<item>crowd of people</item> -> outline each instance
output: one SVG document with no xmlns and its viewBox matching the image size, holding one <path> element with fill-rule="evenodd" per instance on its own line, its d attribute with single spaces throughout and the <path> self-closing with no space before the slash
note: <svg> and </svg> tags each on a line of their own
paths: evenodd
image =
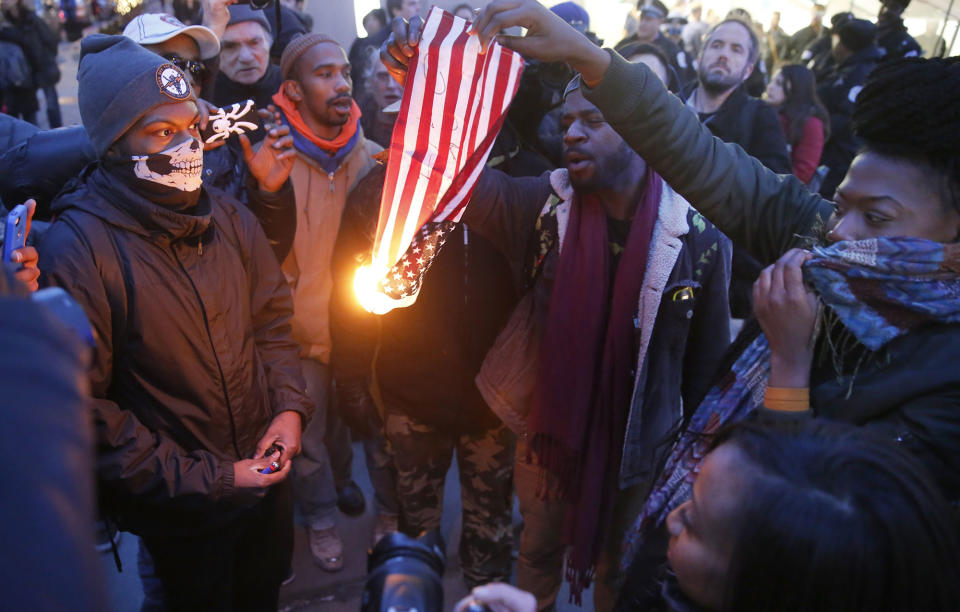
<svg viewBox="0 0 960 612">
<path fill-rule="evenodd" d="M 137 534 L 145 610 L 276 610 L 281 586 L 291 580 L 296 515 L 315 563 L 337 573 L 356 551 L 344 542 L 338 518 L 363 514 L 369 504 L 352 471 L 355 448 L 364 454 L 376 517 L 369 548 L 394 531 L 414 537 L 440 528 L 445 477 L 456 456 L 462 505 L 459 565 L 471 596 L 456 606 L 523 612 L 555 609 L 564 580 L 577 605 L 591 585 L 594 610 L 953 610 L 960 599 L 960 301 L 960 61 L 925 54 L 901 21 L 909 0 L 884 0 L 876 22 L 814 6 L 811 24 L 789 37 L 775 20 L 765 29 L 741 8 L 709 23 L 698 3 L 669 8 L 659 0 L 638 1 L 622 41 L 604 48 L 580 4 L 509 0 L 455 7 L 485 49 L 495 40 L 525 57 L 518 92 L 462 218 L 436 256 L 414 304 L 377 316 L 361 308 L 352 277 L 373 248 L 408 64 L 418 51 L 425 7 L 416 0 L 391 0 L 362 19 L 367 34 L 347 49 L 292 2 L 260 9 L 226 0 L 173 1 L 171 13 L 137 11 L 119 35 L 89 34 L 82 41 L 77 82 L 81 125 L 43 131 L 34 127 L 37 89 L 56 100 L 56 54 L 36 14 L 15 0 L 0 38 L 25 50 L 33 92 L 0 114 L 0 212 L 25 202 L 26 245 L 11 250 L 0 280 L 0 356 L 11 465 L 31 455 L 35 479 L 18 473 L 16 519 L 33 525 L 7 547 L 30 550 L 11 604 L 17 609 L 106 609 L 102 576 L 95 571 L 93 526 Z M 514 499 L 524 520 L 515 541 Z"/>
<path fill-rule="evenodd" d="M 0 7 L 0 52 L 4 57 L 0 71 L 0 111 L 37 125 L 38 100 L 37 91 L 43 92 L 49 128 L 61 127 L 62 122 L 56 86 L 61 77 L 57 61 L 59 37 L 59 23 L 55 32 L 35 11 L 33 3 L 26 0 L 15 0 Z"/>
</svg>

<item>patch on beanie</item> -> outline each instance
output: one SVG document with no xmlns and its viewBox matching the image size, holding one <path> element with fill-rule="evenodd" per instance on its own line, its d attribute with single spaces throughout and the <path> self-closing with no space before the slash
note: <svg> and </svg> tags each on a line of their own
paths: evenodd
<svg viewBox="0 0 960 612">
<path fill-rule="evenodd" d="M 162 92 L 172 99 L 179 100 L 183 100 L 189 98 L 190 94 L 190 87 L 184 75 L 177 67 L 172 64 L 164 64 L 157 68 L 156 77 L 157 83 Z"/>
</svg>

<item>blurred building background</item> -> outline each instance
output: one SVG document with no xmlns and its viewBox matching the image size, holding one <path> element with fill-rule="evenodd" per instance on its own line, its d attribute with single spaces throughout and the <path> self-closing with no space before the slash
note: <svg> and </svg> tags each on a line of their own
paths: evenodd
<svg viewBox="0 0 960 612">
<path fill-rule="evenodd" d="M 957 55 L 960 51 L 960 40 L 957 35 L 960 24 L 960 0 L 914 0 L 904 14 L 904 21 L 911 34 L 923 45 L 925 40 L 930 41 L 927 56 L 931 55 L 933 44 L 938 37 L 942 38 L 948 55 Z M 708 21 L 713 17 L 720 19 L 732 8 L 743 8 L 749 11 L 755 20 L 765 25 L 769 24 L 773 11 L 781 12 L 780 26 L 788 33 L 792 33 L 809 24 L 813 2 L 802 0 L 702 0 L 703 14 Z M 367 12 L 382 5 L 380 0 L 306 0 L 304 9 L 314 17 L 316 30 L 325 32 L 337 37 L 344 46 L 349 46 L 357 34 L 364 36 L 360 21 Z M 577 0 L 591 15 L 591 29 L 610 46 L 623 38 L 624 24 L 637 3 L 629 0 Z M 880 0 L 832 0 L 827 3 L 827 18 L 837 12 L 850 11 L 859 17 L 875 20 L 880 8 Z M 434 4 L 449 10 L 463 2 L 456 0 L 439 0 L 432 2 L 421 0 L 423 13 Z M 676 2 L 664 1 L 668 8 L 686 14 L 692 1 Z M 466 2 L 477 9 L 487 4 L 486 0 Z M 549 6 L 555 3 L 548 0 L 543 3 Z"/>
</svg>

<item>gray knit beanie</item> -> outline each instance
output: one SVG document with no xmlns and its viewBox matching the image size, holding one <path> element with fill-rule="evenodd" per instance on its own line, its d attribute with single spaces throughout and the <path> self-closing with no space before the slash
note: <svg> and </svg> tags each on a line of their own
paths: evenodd
<svg viewBox="0 0 960 612">
<path fill-rule="evenodd" d="M 98 155 L 102 156 L 113 143 L 122 136 L 144 115 L 159 105 L 179 102 L 195 98 L 188 80 L 181 70 L 164 58 L 147 50 L 126 36 L 111 36 L 96 34 L 84 38 L 81 44 L 81 59 L 78 74 L 78 103 L 82 121 Z"/>
</svg>

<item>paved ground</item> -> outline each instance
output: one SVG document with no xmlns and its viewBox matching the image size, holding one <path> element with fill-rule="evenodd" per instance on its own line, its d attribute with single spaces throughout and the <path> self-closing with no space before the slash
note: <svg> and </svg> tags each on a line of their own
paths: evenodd
<svg viewBox="0 0 960 612">
<path fill-rule="evenodd" d="M 375 519 L 373 511 L 368 502 L 367 512 L 362 517 L 352 518 L 341 516 L 339 526 L 345 545 L 345 567 L 338 573 L 326 573 L 313 563 L 303 529 L 297 528 L 293 565 L 296 579 L 282 590 L 280 610 L 284 612 L 353 612 L 360 609 L 360 596 L 366 574 L 366 555 Z M 123 534 L 119 548 L 123 569 L 122 574 L 117 572 L 112 554 L 108 551 L 100 556 L 107 577 L 113 610 L 124 612 L 138 610 L 142 600 L 142 591 L 136 568 L 137 539 L 129 534 Z M 456 472 L 450 471 L 445 494 L 442 532 L 447 543 L 448 559 L 444 578 L 445 610 L 451 609 L 453 604 L 466 594 L 458 566 L 456 555 L 460 529 L 459 515 L 460 511 L 459 494 Z M 362 448 L 355 444 L 354 477 L 363 490 L 369 502 L 372 498 L 372 488 L 367 477 Z"/>
<path fill-rule="evenodd" d="M 304 532 L 298 527 L 293 562 L 296 579 L 281 591 L 280 612 L 355 612 L 360 609 L 360 598 L 366 574 L 366 556 L 375 517 L 368 503 L 367 511 L 362 517 L 350 518 L 341 516 L 339 526 L 345 545 L 345 565 L 342 571 L 333 574 L 325 572 L 315 565 L 310 555 Z M 457 554 L 460 532 L 460 493 L 455 464 L 447 474 L 441 530 L 447 544 L 447 561 L 443 584 L 445 597 L 444 610 L 449 610 L 467 592 L 459 570 Z M 142 590 L 136 567 L 137 538 L 129 534 L 123 534 L 119 548 L 123 569 L 122 573 L 117 572 L 112 553 L 108 551 L 101 554 L 101 562 L 107 579 L 112 609 L 118 612 L 133 612 L 139 609 L 142 599 Z M 372 498 L 372 488 L 368 479 L 361 447 L 355 443 L 353 471 L 354 477 L 363 490 L 369 502 Z M 558 599 L 560 612 L 593 612 L 591 591 L 584 594 L 584 606 L 580 608 L 567 604 L 568 590 L 564 585 Z M 519 525 L 519 517 L 515 512 L 514 522 Z"/>
<path fill-rule="evenodd" d="M 363 490 L 368 501 L 367 511 L 362 517 L 350 518 L 341 516 L 339 526 L 345 545 L 345 565 L 342 571 L 333 574 L 325 572 L 315 565 L 310 555 L 304 532 L 298 527 L 293 562 L 296 579 L 281 591 L 280 612 L 355 612 L 360 609 L 360 598 L 366 574 L 366 555 L 375 518 L 369 503 L 372 498 L 372 488 L 368 479 L 361 447 L 355 443 L 353 471 L 354 477 Z M 441 530 L 447 544 L 447 562 L 443 583 L 445 598 L 444 610 L 449 610 L 467 592 L 459 570 L 457 554 L 460 532 L 460 491 L 455 464 L 447 474 Z M 122 573 L 117 572 L 112 552 L 101 553 L 101 561 L 110 592 L 111 608 L 117 612 L 132 612 L 139 610 L 142 599 L 142 590 L 136 566 L 137 538 L 129 534 L 123 534 L 119 548 L 123 569 Z M 568 591 L 565 585 L 560 591 L 558 609 L 562 612 L 592 612 L 592 592 L 584 593 L 584 605 L 581 609 L 567 603 Z M 514 520 L 519 526 L 519 516 L 515 511 Z"/>
</svg>

